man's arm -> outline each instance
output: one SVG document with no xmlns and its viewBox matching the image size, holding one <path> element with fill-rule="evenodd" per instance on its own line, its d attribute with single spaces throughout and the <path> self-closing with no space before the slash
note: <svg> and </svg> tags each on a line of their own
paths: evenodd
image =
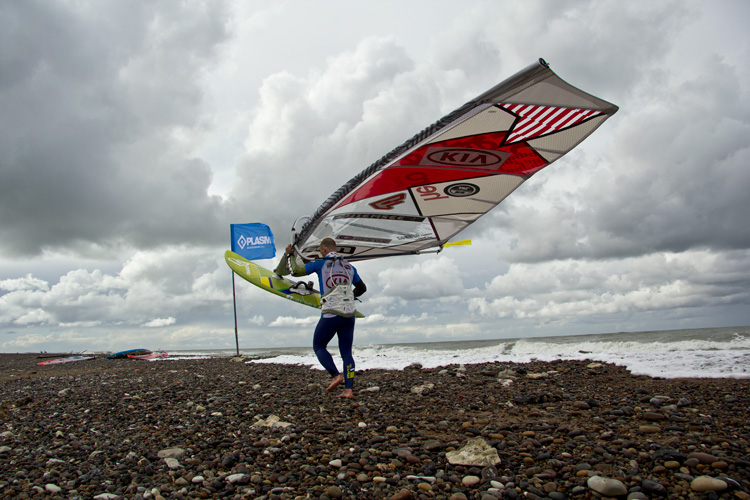
<svg viewBox="0 0 750 500">
<path fill-rule="evenodd" d="M 353 284 L 353 294 L 355 298 L 356 298 L 360 296 L 366 292 L 367 288 L 363 280 L 360 279 L 360 280 L 354 283 Z"/>
<path fill-rule="evenodd" d="M 277 268 L 278 270 L 283 264 L 285 268 L 291 268 L 291 272 L 292 276 L 299 277 L 308 275 L 304 265 L 299 264 L 293 254 L 294 250 L 292 246 L 288 245 L 285 250 L 282 260 Z"/>
<path fill-rule="evenodd" d="M 289 264 L 288 266 L 289 255 L 286 253 L 284 253 L 281 258 L 278 264 L 273 272 L 278 276 L 284 276 L 289 274 Z"/>
</svg>

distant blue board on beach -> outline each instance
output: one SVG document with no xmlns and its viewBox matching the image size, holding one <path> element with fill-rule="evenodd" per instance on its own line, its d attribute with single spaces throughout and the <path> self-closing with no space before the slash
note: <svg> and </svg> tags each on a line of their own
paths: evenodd
<svg viewBox="0 0 750 500">
<path fill-rule="evenodd" d="M 150 353 L 151 351 L 147 349 L 140 348 L 138 349 L 132 349 L 118 352 L 107 356 L 107 359 L 119 359 L 126 358 L 131 355 L 135 355 L 146 354 Z"/>
</svg>

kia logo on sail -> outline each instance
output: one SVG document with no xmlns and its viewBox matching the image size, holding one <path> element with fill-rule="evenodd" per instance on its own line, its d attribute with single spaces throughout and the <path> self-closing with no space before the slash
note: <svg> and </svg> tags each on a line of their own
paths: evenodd
<svg viewBox="0 0 750 500">
<path fill-rule="evenodd" d="M 489 169 L 497 170 L 510 155 L 504 152 L 477 149 L 455 148 L 432 147 L 427 149 L 419 165 L 443 165 L 461 167 L 469 167 Z"/>
</svg>

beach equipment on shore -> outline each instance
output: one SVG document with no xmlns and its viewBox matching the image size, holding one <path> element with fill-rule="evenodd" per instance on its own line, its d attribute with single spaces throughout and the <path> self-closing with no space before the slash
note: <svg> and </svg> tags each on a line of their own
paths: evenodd
<svg viewBox="0 0 750 500">
<path fill-rule="evenodd" d="M 262 223 L 248 223 L 244 224 L 230 224 L 231 246 L 231 252 L 239 258 L 245 260 L 273 258 L 276 252 L 275 247 L 274 238 L 270 227 Z M 239 349 L 235 281 L 234 275 L 237 271 L 243 278 L 248 279 L 240 273 L 227 261 L 227 262 L 233 270 L 232 275 L 232 290 L 235 328 L 236 350 L 237 357 L 239 355 Z M 228 259 L 226 253 L 224 259 Z"/>
<path fill-rule="evenodd" d="M 228 250 L 225 253 L 225 259 L 230 268 L 243 279 L 266 291 L 312 308 L 321 309 L 321 296 L 319 291 L 312 286 L 302 282 L 296 282 L 285 277 L 278 276 L 273 272 Z M 355 317 L 363 318 L 363 314 L 357 311 Z"/>
<path fill-rule="evenodd" d="M 297 258 L 314 261 L 324 238 L 334 238 L 338 253 L 349 261 L 440 252 L 446 247 L 470 244 L 470 240 L 449 241 L 503 201 L 525 181 L 575 148 L 618 110 L 617 106 L 585 92 L 565 82 L 552 71 L 545 60 L 539 60 L 440 119 L 393 150 L 355 176 L 326 199 L 312 215 L 299 217 L 292 226 L 292 242 Z M 273 255 L 249 256 L 236 248 L 257 245 L 259 251 L 273 242 L 272 236 L 248 236 L 238 233 L 232 224 L 232 250 L 225 253 L 227 264 L 244 279 L 269 292 L 309 306 L 315 297 L 254 264 L 251 259 L 269 258 Z M 256 223 L 248 225 L 265 230 L 267 225 Z M 235 335 L 237 339 L 236 302 L 235 298 Z"/>
<path fill-rule="evenodd" d="M 78 355 L 74 356 L 70 356 L 55 358 L 36 363 L 38 365 L 51 365 L 74 362 L 91 360 L 96 359 L 96 356 L 90 355 Z"/>
<path fill-rule="evenodd" d="M 141 348 L 135 348 L 137 349 L 124 350 L 107 356 L 107 359 L 124 359 L 130 357 L 130 356 L 143 355 L 151 353 L 151 351 L 147 349 Z"/>
<path fill-rule="evenodd" d="M 156 352 L 151 352 L 140 354 L 133 354 L 126 356 L 130 359 L 140 359 L 145 360 L 156 359 L 168 356 L 168 353 L 164 351 L 154 351 Z"/>
<path fill-rule="evenodd" d="M 330 196 L 312 215 L 298 218 L 292 227 L 293 244 L 298 255 L 305 259 L 314 259 L 323 238 L 332 237 L 338 245 L 338 253 L 350 261 L 414 254 L 440 252 L 452 238 L 500 203 L 531 176 L 571 151 L 618 110 L 617 106 L 580 90 L 559 78 L 542 58 L 536 63 L 524 69 L 442 118 L 390 152 L 355 176 Z"/>
</svg>

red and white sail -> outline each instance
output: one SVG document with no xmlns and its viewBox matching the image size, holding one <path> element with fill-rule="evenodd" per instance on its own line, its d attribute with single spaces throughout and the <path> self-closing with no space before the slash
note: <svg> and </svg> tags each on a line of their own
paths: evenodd
<svg viewBox="0 0 750 500">
<path fill-rule="evenodd" d="M 570 151 L 617 111 L 617 106 L 588 94 L 564 82 L 541 60 L 454 111 L 374 163 L 335 192 L 300 229 L 295 244 L 304 256 L 313 257 L 323 237 L 333 237 L 349 260 L 357 260 L 438 250 L 442 245 L 501 202 L 526 180 Z"/>
</svg>

